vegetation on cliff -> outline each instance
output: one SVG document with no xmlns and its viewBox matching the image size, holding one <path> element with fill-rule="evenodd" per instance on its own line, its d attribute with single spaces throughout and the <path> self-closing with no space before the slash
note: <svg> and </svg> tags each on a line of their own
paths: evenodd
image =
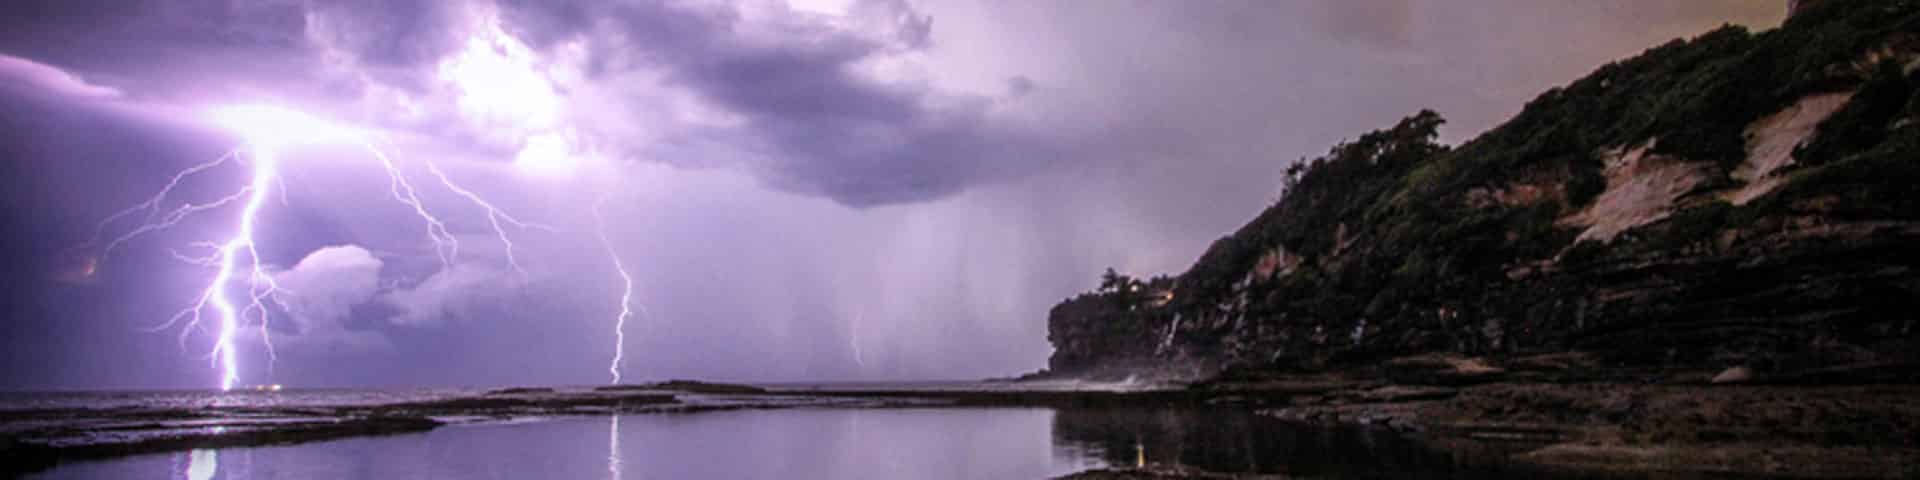
<svg viewBox="0 0 1920 480">
<path fill-rule="evenodd" d="M 1186 273 L 1164 281 L 1167 302 L 1116 301 L 1134 289 L 1105 289 L 1058 305 L 1049 320 L 1055 373 L 1165 369 L 1186 377 L 1227 368 L 1302 369 L 1436 351 L 1495 356 L 1582 350 L 1616 363 L 1738 365 L 1780 369 L 1913 360 L 1920 253 L 1909 246 L 1920 237 L 1920 96 L 1914 95 L 1920 63 L 1920 1 L 1830 1 L 1812 6 L 1778 29 L 1756 33 L 1732 26 L 1660 46 L 1539 96 L 1512 120 L 1456 148 L 1435 143 L 1442 116 L 1426 110 L 1287 169 L 1285 196 L 1245 226 L 1214 243 Z"/>
</svg>

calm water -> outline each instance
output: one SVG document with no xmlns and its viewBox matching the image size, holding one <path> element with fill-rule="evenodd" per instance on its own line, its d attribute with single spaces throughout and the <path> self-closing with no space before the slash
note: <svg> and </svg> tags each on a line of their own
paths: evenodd
<svg viewBox="0 0 1920 480">
<path fill-rule="evenodd" d="M 1381 431 L 1308 429 L 1231 411 L 1001 409 L 787 409 L 561 419 L 505 424 L 450 426 L 422 434 L 361 438 L 273 447 L 207 450 L 68 464 L 30 478 L 318 479 L 322 478 L 635 479 L 720 478 L 931 479 L 1007 479 L 1048 478 L 1106 465 L 1181 464 L 1221 471 L 1284 473 L 1341 478 L 1462 478 L 1517 477 L 1499 472 L 1462 470 L 1457 458 L 1431 453 L 1400 437 Z"/>
<path fill-rule="evenodd" d="M 86 408 L 93 409 L 172 409 L 220 406 L 229 407 L 300 407 L 370 405 L 432 400 L 477 395 L 490 389 L 477 387 L 458 388 L 331 389 L 302 389 L 273 392 L 238 390 L 227 392 L 198 390 L 147 391 L 4 392 L 0 392 L 0 413 L 17 410 Z"/>
</svg>

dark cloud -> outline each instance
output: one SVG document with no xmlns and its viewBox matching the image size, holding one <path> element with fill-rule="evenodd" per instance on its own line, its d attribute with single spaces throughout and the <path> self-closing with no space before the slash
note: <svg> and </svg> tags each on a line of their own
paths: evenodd
<svg viewBox="0 0 1920 480">
<path fill-rule="evenodd" d="M 1414 44 L 1416 32 L 1415 0 L 1349 0 L 1334 2 L 1321 2 L 1313 5 L 1310 15 L 1316 20 L 1313 24 L 1320 33 L 1331 38 L 1352 41 L 1387 48 L 1405 48 Z"/>
<path fill-rule="evenodd" d="M 0 79 L 6 79 L 5 85 L 9 87 L 25 87 L 28 91 L 13 92 L 17 94 L 32 94 L 47 93 L 72 97 L 107 98 L 121 96 L 120 90 L 91 84 L 65 71 L 32 61 L 0 54 Z"/>
<path fill-rule="evenodd" d="M 7 3 L 0 18 L 0 52 L 54 65 L 135 95 L 153 96 L 231 87 L 239 80 L 287 79 L 312 70 L 315 59 L 305 38 L 306 14 L 301 2 L 273 0 L 116 1 L 112 0 L 29 0 Z"/>
<path fill-rule="evenodd" d="M 595 19 L 593 12 L 599 2 L 576 1 L 514 0 L 498 0 L 505 26 L 509 33 L 538 49 L 545 49 L 561 41 L 579 34 L 591 26 Z"/>
<path fill-rule="evenodd" d="M 796 18 L 780 18 L 746 26 L 739 11 L 724 7 L 687 7 L 664 3 L 507 2 L 509 28 L 546 45 L 567 37 L 589 41 L 602 58 L 636 57 L 644 67 L 661 69 L 669 85 L 687 89 L 705 101 L 745 120 L 739 128 L 703 130 L 695 135 L 749 148 L 745 155 L 770 184 L 792 191 L 826 196 L 842 203 L 857 206 L 923 201 L 946 196 L 980 182 L 1017 176 L 1043 167 L 1059 154 L 1052 138 L 996 123 L 986 111 L 992 102 L 987 96 L 944 92 L 922 82 L 879 80 L 860 74 L 861 64 L 929 47 L 933 20 L 899 0 L 862 0 L 849 11 L 856 23 L 874 27 L 870 30 L 837 28 Z M 689 152 L 674 151 L 661 156 L 680 157 Z M 777 38 L 754 38 L 760 32 Z"/>
<path fill-rule="evenodd" d="M 867 65 L 921 52 L 933 44 L 933 19 L 903 0 L 860 0 L 839 25 L 780 9 L 752 17 L 734 5 L 672 2 L 504 1 L 497 4 L 502 28 L 534 48 L 552 49 L 569 40 L 587 42 L 594 78 L 610 78 L 639 69 L 744 122 L 724 128 L 704 128 L 668 134 L 659 145 L 615 145 L 619 149 L 653 158 L 701 157 L 700 164 L 728 164 L 712 159 L 737 158 L 774 186 L 860 206 L 923 201 L 943 197 L 983 182 L 1020 176 L 1042 168 L 1059 155 L 1058 140 L 997 122 L 989 111 L 992 93 L 949 92 L 921 80 L 880 78 L 862 72 Z M 19 5 L 0 38 L 0 50 L 59 65 L 138 95 L 243 97 L 260 93 L 311 104 L 369 101 L 370 87 L 383 86 L 431 98 L 438 64 L 461 49 L 489 2 L 327 0 L 314 2 L 35 2 Z M 442 122 L 422 127 L 454 138 L 498 136 L 491 133 L 465 133 Z M 730 152 L 683 149 L 689 144 L 733 146 Z M 508 138 L 484 143 L 511 150 L 520 140 Z M 659 92 L 634 91 L 636 105 Z M 576 110 L 621 106 L 573 105 Z"/>
<path fill-rule="evenodd" d="M 499 0 L 471 4 L 438 1 L 15 1 L 0 27 L 0 52 L 64 67 L 108 87 L 138 96 L 222 92 L 229 96 L 271 92 L 318 104 L 368 101 L 372 87 L 385 86 L 431 98 L 438 63 L 463 47 L 475 19 L 497 6 L 501 28 L 542 52 L 552 53 L 570 40 L 588 47 L 587 85 L 626 95 L 624 105 L 569 105 L 578 110 L 650 109 L 660 92 L 595 82 L 626 81 L 621 74 L 642 71 L 739 121 L 720 126 L 635 125 L 658 133 L 651 143 L 628 144 L 621 134 L 603 134 L 612 149 L 671 164 L 745 166 L 776 188 L 822 196 L 853 206 L 931 201 L 982 183 L 1021 177 L 1087 159 L 1145 150 L 1181 154 L 1211 142 L 1194 136 L 1239 134 L 1218 124 L 1249 125 L 1272 117 L 1271 108 L 1249 108 L 1300 95 L 1318 95 L 1316 88 L 1362 88 L 1384 97 L 1500 91 L 1512 96 L 1551 85 L 1537 70 L 1500 71 L 1522 65 L 1460 63 L 1461 69 L 1396 66 L 1394 55 L 1452 59 L 1489 53 L 1538 62 L 1589 63 L 1596 57 L 1560 55 L 1559 50 L 1511 43 L 1515 37 L 1567 35 L 1568 47 L 1591 49 L 1621 30 L 1683 33 L 1725 19 L 1729 10 L 1744 21 L 1780 9 L 1752 7 L 1752 1 L 1716 1 L 1639 4 L 1489 0 L 1469 7 L 1429 0 L 1368 0 L 1283 6 L 1258 3 L 1123 5 L 1086 11 L 1086 8 L 1051 4 L 1046 15 L 1073 20 L 1028 24 L 1057 40 L 1103 39 L 1095 47 L 1129 65 L 1067 83 L 1100 82 L 1098 85 L 1068 85 L 1091 93 L 1126 91 L 1125 106 L 1054 111 L 1056 127 L 1007 121 L 993 96 L 1002 92 L 946 89 L 926 79 L 873 73 L 874 65 L 922 57 L 935 46 L 934 18 L 905 0 L 857 0 L 838 24 L 788 10 L 710 3 Z M 456 140 L 500 137 L 492 126 L 452 127 L 449 119 L 415 120 L 418 127 Z M 1353 63 L 1314 75 L 1286 74 L 1325 58 L 1374 56 L 1384 69 Z M 1125 141 L 1119 153 L 1112 139 L 1064 132 L 1075 127 L 1059 124 L 1097 121 L 1122 123 L 1108 132 Z M 1013 72 L 1001 102 L 1031 102 L 1028 72 Z M 1384 116 L 1440 105 L 1397 104 L 1339 131 L 1384 122 Z M 1408 90 L 1387 76 L 1430 75 L 1433 89 Z M 1498 117 L 1476 111 L 1447 111 L 1476 130 Z M 497 151 L 519 149 L 518 136 L 474 142 Z M 1068 44 L 1035 45 L 1064 55 L 1063 61 L 1087 62 Z M 1247 51 L 1271 52 L 1265 58 L 1246 58 Z M 1372 112 L 1370 105 L 1352 105 L 1354 112 Z M 1153 19 L 1132 25 L 1134 14 Z"/>
<path fill-rule="evenodd" d="M 457 3 L 432 0 L 321 0 L 310 3 L 310 14 L 324 21 L 325 25 L 317 35 L 320 41 L 352 53 L 365 65 L 379 67 L 416 67 L 435 63 L 443 56 L 457 49 L 465 40 L 448 26 L 459 23 Z"/>
<path fill-rule="evenodd" d="M 919 49 L 931 46 L 933 18 L 922 14 L 905 0 L 859 0 L 851 6 L 849 14 L 856 18 L 877 24 L 883 28 L 893 32 L 894 39 L 906 48 Z"/>
<path fill-rule="evenodd" d="M 195 296 L 207 271 L 172 261 L 167 251 L 232 230 L 230 211 L 128 245 L 87 281 L 55 282 L 75 265 L 62 256 L 104 216 L 147 197 L 171 172 L 226 152 L 236 139 L 200 124 L 196 109 L 234 102 L 280 103 L 327 118 L 387 131 L 381 143 L 417 179 L 425 158 L 519 217 L 560 226 L 559 232 L 512 231 L 526 278 L 510 272 L 484 215 L 445 189 L 423 181 L 422 194 L 463 241 L 459 264 L 444 271 L 413 212 L 391 200 L 391 186 L 364 151 L 338 146 L 286 153 L 287 202 L 269 206 L 260 243 L 269 266 L 306 290 L 275 329 L 290 347 L 274 378 L 301 385 L 573 383 L 604 382 L 618 284 L 584 207 L 604 193 L 610 242 L 633 270 L 643 310 L 629 329 L 629 377 L 782 380 L 954 378 L 1012 374 L 1044 364 L 1047 307 L 1092 285 L 1106 266 L 1141 275 L 1180 271 L 1214 238 L 1237 227 L 1274 198 L 1286 163 L 1425 107 L 1448 115 L 1447 139 L 1462 140 L 1500 121 L 1537 93 L 1619 57 L 1730 21 L 1764 27 L 1779 20 L 1784 1 L 1360 0 L 1353 2 L 1090 2 L 859 0 L 795 10 L 778 0 L 372 2 L 368 1 L 29 1 L 0 7 L 0 177 L 14 181 L 1 190 L 0 257 L 12 269 L 0 278 L 0 386 L 205 386 L 204 339 L 141 332 Z M 645 162 L 588 164 L 573 177 L 541 178 L 507 166 L 529 137 L 565 138 L 584 155 Z M 469 55 L 489 63 L 480 106 L 441 67 Z M 227 193 L 247 172 L 237 165 L 198 179 L 179 198 L 207 199 Z"/>
<path fill-rule="evenodd" d="M 1007 92 L 1010 97 L 1020 97 L 1032 92 L 1036 87 L 1035 82 L 1028 77 L 1016 75 L 1007 79 Z"/>
</svg>

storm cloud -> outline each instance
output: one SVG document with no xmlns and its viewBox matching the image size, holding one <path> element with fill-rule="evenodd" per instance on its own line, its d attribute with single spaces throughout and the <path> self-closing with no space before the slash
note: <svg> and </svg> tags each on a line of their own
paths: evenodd
<svg viewBox="0 0 1920 480">
<path fill-rule="evenodd" d="M 632 271 L 639 314 L 629 323 L 629 377 L 773 380 L 970 378 L 1020 373 L 1044 366 L 1047 307 L 1093 285 L 1107 266 L 1142 276 L 1183 271 L 1207 244 L 1276 199 L 1285 165 L 1425 107 L 1449 117 L 1444 139 L 1457 142 L 1495 125 L 1540 92 L 1642 49 L 1730 22 L 1766 29 L 1784 17 L 1785 1 L 1361 0 L 1314 2 L 1037 2 L 1002 0 L 367 1 L 363 0 L 26 0 L 0 6 L 0 175 L 8 179 L 3 252 L 16 272 L 6 277 L 0 386 L 205 386 L 204 340 L 143 331 L 190 302 L 209 271 L 173 261 L 169 253 L 232 230 L 231 212 L 217 212 L 141 239 L 96 266 L 75 252 L 101 218 L 148 197 L 175 171 L 229 152 L 239 139 L 208 121 L 207 110 L 241 103 L 279 106 L 369 132 L 460 240 L 461 258 L 443 265 L 417 213 L 397 202 L 378 159 L 352 145 L 313 145 L 283 152 L 282 189 L 262 217 L 261 257 L 289 286 L 284 322 L 269 329 L 290 351 L 272 373 L 292 385 L 567 383 L 604 382 L 620 285 L 608 257 L 617 254 Z M 507 228 L 504 243 L 480 209 L 432 181 L 426 162 L 513 214 L 554 228 Z M 188 181 L 176 200 L 201 201 L 229 193 L 248 171 L 242 161 Z M 506 265 L 509 243 L 525 274 Z"/>
<path fill-rule="evenodd" d="M 307 2 L 29 2 L 13 6 L 0 42 L 13 51 L 133 91 L 140 98 L 168 102 L 267 97 L 362 121 L 480 143 L 494 153 L 520 150 L 536 135 L 565 135 L 581 153 L 590 147 L 615 157 L 697 166 L 743 167 L 774 187 L 863 206 L 937 199 L 983 181 L 1015 177 L 1059 161 L 1067 140 L 998 120 L 1013 99 L 942 89 L 927 79 L 888 70 L 921 55 L 931 44 L 932 20 L 902 0 L 861 0 L 840 18 L 794 11 L 777 2 L 720 3 L 560 1 L 550 2 L 330 1 Z M 463 118 L 452 114 L 468 94 L 543 103 L 494 112 L 510 118 Z M 520 73 L 528 79 L 478 92 L 446 74 L 471 65 L 492 81 Z"/>
</svg>

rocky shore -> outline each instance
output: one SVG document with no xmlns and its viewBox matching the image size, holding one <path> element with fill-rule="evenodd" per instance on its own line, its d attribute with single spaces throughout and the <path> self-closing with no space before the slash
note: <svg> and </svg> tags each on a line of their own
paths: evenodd
<svg viewBox="0 0 1920 480">
<path fill-rule="evenodd" d="M 1320 374 L 1240 373 L 1194 387 L 1247 404 L 1265 416 L 1314 425 L 1357 425 L 1396 430 L 1442 451 L 1495 452 L 1512 464 L 1571 474 L 1631 474 L 1635 476 L 1794 478 L 1912 478 L 1920 473 L 1920 386 L 1911 381 L 1915 365 L 1868 365 L 1766 375 L 1743 370 L 1608 369 L 1577 353 L 1499 361 L 1455 356 L 1426 356 L 1395 359 L 1375 368 Z"/>
</svg>

